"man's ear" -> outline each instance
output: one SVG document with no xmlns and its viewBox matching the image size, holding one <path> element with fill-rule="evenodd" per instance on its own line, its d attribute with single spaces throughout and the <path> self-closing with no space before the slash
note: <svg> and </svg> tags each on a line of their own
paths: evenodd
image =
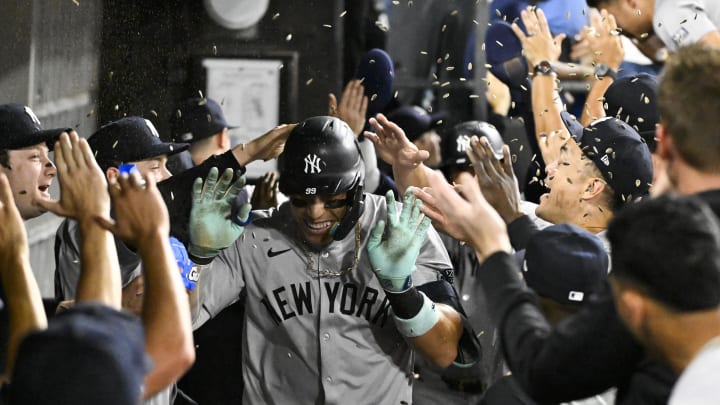
<svg viewBox="0 0 720 405">
<path fill-rule="evenodd" d="M 605 190 L 606 184 L 604 180 L 596 177 L 589 177 L 586 183 L 586 186 L 582 194 L 582 200 L 590 200 L 595 198 L 601 194 Z"/>
<path fill-rule="evenodd" d="M 663 159 L 668 161 L 672 159 L 675 155 L 675 148 L 672 139 L 666 131 L 663 124 L 661 122 L 656 129 L 656 136 L 657 144 L 656 153 Z"/>
<path fill-rule="evenodd" d="M 118 168 L 114 167 L 109 167 L 106 171 L 106 177 L 108 181 L 118 178 L 120 173 L 119 172 Z"/>
<path fill-rule="evenodd" d="M 638 291 L 631 288 L 621 288 L 616 297 L 618 313 L 631 332 L 637 336 L 641 331 L 647 312 L 647 298 Z"/>
</svg>

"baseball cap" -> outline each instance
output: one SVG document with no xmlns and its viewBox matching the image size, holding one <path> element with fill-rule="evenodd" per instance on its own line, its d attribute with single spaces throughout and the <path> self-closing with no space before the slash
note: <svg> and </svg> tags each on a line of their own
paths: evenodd
<svg viewBox="0 0 720 405">
<path fill-rule="evenodd" d="M 444 136 L 441 149 L 442 157 L 442 161 L 439 167 L 460 166 L 468 165 L 470 161 L 465 151 L 470 147 L 470 140 L 472 136 L 487 137 L 495 157 L 499 160 L 503 158 L 502 150 L 504 142 L 501 136 L 495 127 L 491 124 L 481 121 L 467 121 L 455 125 L 449 133 Z"/>
<path fill-rule="evenodd" d="M 232 129 L 236 127 L 227 124 L 221 106 L 215 101 L 209 98 L 192 98 L 185 101 L 178 109 L 171 121 L 171 128 L 172 140 L 175 142 L 187 142 L 191 143 L 214 135 L 220 132 L 225 128 Z"/>
<path fill-rule="evenodd" d="M 609 259 L 602 243 L 597 236 L 575 225 L 569 224 L 551 225 L 536 234 L 528 241 L 524 255 L 521 254 L 523 274 L 527 284 L 531 288 L 539 295 L 553 300 L 559 303 L 575 305 L 585 303 L 590 294 L 598 290 L 608 271 Z"/>
<path fill-rule="evenodd" d="M 560 115 L 569 132 L 581 148 L 585 156 L 589 158 L 601 172 L 606 182 L 612 187 L 616 194 L 616 201 L 621 205 L 648 194 L 653 175 L 653 166 L 650 152 L 645 143 L 638 133 L 625 122 L 613 117 L 605 117 L 592 122 L 588 127 L 584 127 L 570 114 L 564 111 Z"/>
<path fill-rule="evenodd" d="M 628 123 L 644 139 L 650 150 L 654 152 L 656 148 L 655 132 L 656 126 L 659 122 L 658 91 L 658 83 L 654 76 L 643 73 L 637 75 L 621 78 L 613 82 L 607 90 L 604 96 L 605 100 L 604 107 L 607 116 L 612 116 Z"/>
<path fill-rule="evenodd" d="M 190 144 L 184 143 L 162 142 L 156 129 L 150 121 L 141 117 L 126 117 L 103 126 L 88 138 L 88 143 L 93 151 L 96 159 L 101 166 L 118 162 L 129 162 L 140 161 L 163 155 L 172 155 L 186 150 Z"/>
<path fill-rule="evenodd" d="M 389 54 L 383 50 L 378 48 L 374 48 L 367 52 L 361 59 L 354 78 L 361 79 L 365 90 L 365 94 L 368 98 L 368 114 L 372 115 L 384 111 L 393 97 L 393 87 L 394 71 L 393 62 Z"/>
<path fill-rule="evenodd" d="M 522 53 L 523 49 L 522 44 L 513 31 L 511 25 L 503 21 L 497 21 L 490 24 L 485 34 L 485 47 L 487 63 L 490 65 L 489 69 L 494 76 L 511 88 L 518 88 L 524 83 L 529 71 L 527 60 Z"/>
<path fill-rule="evenodd" d="M 426 132 L 432 129 L 437 125 L 441 118 L 441 114 L 430 114 L 423 108 L 419 106 L 403 106 L 394 110 L 388 114 L 387 118 L 395 123 L 403 129 L 408 139 L 412 142 L 418 139 Z"/>
<path fill-rule="evenodd" d="M 62 132 L 68 132 L 72 130 L 71 128 L 61 128 L 44 130 L 38 118 L 30 108 L 24 105 L 11 103 L 0 105 L 0 150 L 9 150 L 20 149 L 36 145 L 45 142 L 51 150 L 54 146 L 54 142 Z"/>
<path fill-rule="evenodd" d="M 114 405 L 138 403 L 144 378 L 151 367 L 151 361 L 145 351 L 143 328 L 139 318 L 98 303 L 81 302 L 51 319 L 47 329 L 30 333 L 22 341 L 19 347 L 10 390 L 11 403 L 34 404 L 95 404 Z"/>
</svg>

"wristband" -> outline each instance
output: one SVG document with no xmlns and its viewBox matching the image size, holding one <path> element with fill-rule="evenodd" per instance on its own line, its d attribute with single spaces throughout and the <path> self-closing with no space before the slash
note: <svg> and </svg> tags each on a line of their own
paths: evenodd
<svg viewBox="0 0 720 405">
<path fill-rule="evenodd" d="M 411 276 L 409 275 L 404 278 L 392 278 L 380 275 L 379 270 L 375 270 L 379 281 L 383 289 L 388 292 L 395 293 L 402 293 L 408 291 L 413 285 Z"/>
<path fill-rule="evenodd" d="M 428 298 L 424 293 L 420 292 L 423 297 L 423 304 L 418 313 L 413 317 L 409 319 L 398 318 L 395 314 L 394 317 L 396 326 L 401 335 L 408 337 L 417 337 L 425 334 L 439 321 L 440 315 L 435 306 L 435 303 Z"/>
</svg>

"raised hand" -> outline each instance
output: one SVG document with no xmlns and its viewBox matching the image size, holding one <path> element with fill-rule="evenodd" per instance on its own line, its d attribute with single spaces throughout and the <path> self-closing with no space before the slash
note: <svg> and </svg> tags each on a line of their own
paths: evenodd
<svg viewBox="0 0 720 405">
<path fill-rule="evenodd" d="M 510 252 L 512 249 L 504 222 L 500 216 L 484 198 L 477 182 L 473 180 L 464 180 L 453 188 L 440 173 L 434 172 L 428 178 L 431 188 L 426 191 L 434 198 L 436 205 L 434 209 L 440 212 L 444 221 L 451 227 L 461 233 L 459 239 L 469 242 L 475 249 L 478 257 L 481 260 L 494 253 L 500 251 Z M 437 212 L 429 210 L 424 206 L 420 209 L 430 217 L 436 216 Z"/>
<path fill-rule="evenodd" d="M 584 38 L 587 40 L 591 55 L 594 63 L 602 63 L 616 70 L 619 68 L 624 56 L 624 50 L 620 36 L 620 32 L 617 25 L 615 18 L 604 9 L 600 12 L 592 8 L 590 15 L 591 19 L 591 26 L 586 28 Z"/>
<path fill-rule="evenodd" d="M 415 262 L 430 225 L 430 219 L 424 216 L 420 211 L 421 201 L 416 199 L 411 189 L 407 189 L 403 202 L 403 207 L 399 217 L 397 216 L 395 198 L 393 192 L 389 190 L 386 195 L 387 211 L 387 221 L 380 220 L 371 232 L 367 247 L 369 260 L 383 288 L 391 292 L 404 292 L 412 286 L 411 275 L 415 268 Z"/>
<path fill-rule="evenodd" d="M 329 93 L 328 111 L 328 115 L 340 118 L 348 124 L 356 136 L 361 134 L 364 128 L 368 103 L 368 99 L 364 94 L 364 87 L 361 80 L 351 80 L 346 86 L 343 92 L 339 105 L 334 93 Z"/>
<path fill-rule="evenodd" d="M 411 169 L 416 167 L 429 157 L 429 152 L 419 149 L 414 143 L 410 142 L 402 129 L 396 124 L 389 120 L 382 114 L 378 114 L 376 118 L 371 118 L 369 122 L 373 128 L 374 132 L 365 131 L 365 136 L 374 143 L 377 152 L 383 160 L 395 168 L 406 169 Z"/>
<path fill-rule="evenodd" d="M 486 137 L 478 139 L 475 135 L 471 140 L 470 147 L 466 152 L 471 161 L 476 174 L 477 180 L 483 195 L 490 204 L 500 215 L 507 224 L 522 215 L 519 208 L 519 199 L 520 201 L 518 182 L 513 170 L 509 148 L 507 144 L 503 146 L 503 158 L 501 162 L 494 155 L 493 151 Z"/>
<path fill-rule="evenodd" d="M 75 219 L 81 222 L 88 220 L 92 221 L 95 217 L 108 215 L 110 208 L 110 197 L 107 190 L 107 182 L 105 176 L 95 160 L 92 152 L 86 140 L 79 137 L 73 130 L 70 134 L 63 133 L 55 145 L 55 158 L 61 189 L 61 198 L 57 200 L 46 198 L 37 199 L 37 204 L 45 209 L 58 215 Z"/>
<path fill-rule="evenodd" d="M 260 179 L 253 192 L 250 203 L 254 209 L 259 210 L 273 208 L 278 206 L 277 191 L 278 193 L 278 178 L 274 171 L 269 171 Z"/>
<path fill-rule="evenodd" d="M 193 204 L 190 216 L 189 230 L 190 234 L 190 244 L 188 250 L 192 255 L 202 258 L 210 258 L 216 256 L 220 250 L 225 248 L 235 241 L 242 233 L 249 220 L 251 204 L 244 204 L 237 213 L 233 213 L 233 204 L 239 191 L 245 184 L 245 177 L 241 176 L 231 185 L 233 174 L 232 169 L 226 169 L 218 183 L 218 169 L 212 167 L 205 182 L 201 178 L 197 178 L 193 186 Z"/>
<path fill-rule="evenodd" d="M 131 173 L 130 175 L 122 174 L 110 185 L 109 189 L 113 204 L 115 220 L 103 217 L 96 217 L 96 221 L 104 228 L 108 230 L 131 246 L 142 247 L 146 241 L 151 240 L 159 235 L 167 239 L 169 232 L 169 217 L 167 209 L 161 195 L 156 186 L 154 176 L 145 176 L 142 180 L 138 173 Z"/>
<path fill-rule="evenodd" d="M 528 61 L 528 64 L 531 69 L 541 61 L 557 62 L 561 53 L 561 44 L 566 34 L 560 34 L 553 38 L 546 18 L 541 8 L 529 7 L 521 12 L 521 18 L 527 30 L 527 34 L 515 23 L 512 24 L 513 31 L 521 42 L 523 47 L 523 51 Z"/>
</svg>

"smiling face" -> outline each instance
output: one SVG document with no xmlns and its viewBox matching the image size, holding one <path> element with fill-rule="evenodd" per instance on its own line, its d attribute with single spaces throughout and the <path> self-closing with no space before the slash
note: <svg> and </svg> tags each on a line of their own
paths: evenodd
<svg viewBox="0 0 720 405">
<path fill-rule="evenodd" d="M 536 210 L 536 215 L 541 218 L 552 223 L 574 223 L 581 213 L 582 207 L 580 201 L 593 178 L 589 175 L 585 165 L 594 165 L 591 161 L 584 157 L 581 150 L 575 141 L 569 139 L 561 148 L 558 160 L 546 166 L 547 178 L 545 182 L 550 191 L 540 197 L 540 202 Z"/>
<path fill-rule="evenodd" d="M 8 167 L 0 164 L 0 171 L 7 175 L 16 205 L 23 219 L 28 220 L 46 212 L 34 203 L 41 198 L 46 199 L 50 197 L 49 190 L 53 179 L 57 174 L 57 170 L 48 155 L 49 151 L 46 144 L 42 143 L 28 148 L 7 151 Z"/>
<path fill-rule="evenodd" d="M 290 200 L 293 216 L 297 224 L 300 235 L 306 242 L 315 247 L 319 247 L 328 244 L 332 239 L 330 232 L 333 226 L 343 218 L 348 208 L 347 203 L 347 193 L 342 193 L 326 196 L 314 196 L 310 197 L 294 195 L 290 196 Z M 336 204 L 340 206 L 335 208 Z"/>
</svg>

